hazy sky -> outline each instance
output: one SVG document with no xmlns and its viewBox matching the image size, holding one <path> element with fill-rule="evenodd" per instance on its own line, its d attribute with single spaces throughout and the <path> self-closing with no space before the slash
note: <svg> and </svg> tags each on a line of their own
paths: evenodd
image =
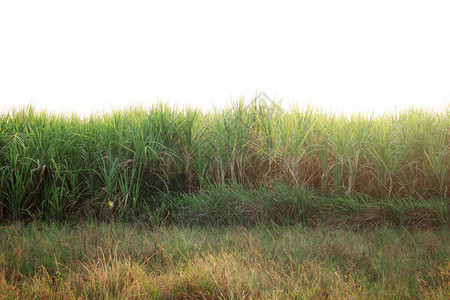
<svg viewBox="0 0 450 300">
<path fill-rule="evenodd" d="M 250 98 L 261 91 L 278 100 L 283 99 L 284 104 L 295 102 L 301 106 L 308 103 L 334 110 L 347 111 L 359 110 L 380 111 L 414 105 L 426 105 L 441 110 L 450 99 L 450 1 L 379 1 L 244 1 L 130 1 L 0 0 L 0 109 L 8 109 L 13 105 L 31 103 L 40 108 L 56 111 L 77 111 L 81 113 L 136 103 L 150 105 L 159 100 L 205 108 L 227 104 L 240 97 Z"/>
</svg>

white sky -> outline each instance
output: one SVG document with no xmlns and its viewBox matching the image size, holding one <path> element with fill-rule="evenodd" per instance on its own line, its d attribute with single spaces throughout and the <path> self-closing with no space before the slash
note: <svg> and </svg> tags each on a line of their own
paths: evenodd
<svg viewBox="0 0 450 300">
<path fill-rule="evenodd" d="M 261 91 L 289 106 L 292 101 L 302 106 L 308 103 L 331 110 L 348 111 L 383 111 L 415 105 L 425 105 L 440 110 L 450 101 L 450 1 L 379 1 L 244 1 L 167 1 L 126 1 L 0 0 L 0 111 L 28 103 L 52 111 L 76 111 L 82 114 L 137 103 L 150 105 L 158 100 L 208 109 L 213 105 L 221 107 L 240 97 L 250 98 Z"/>
</svg>

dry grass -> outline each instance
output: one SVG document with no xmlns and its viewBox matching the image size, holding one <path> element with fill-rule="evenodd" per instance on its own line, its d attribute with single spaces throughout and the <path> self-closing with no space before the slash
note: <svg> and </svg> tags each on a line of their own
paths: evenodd
<svg viewBox="0 0 450 300">
<path fill-rule="evenodd" d="M 160 228 L 152 230 L 145 229 L 142 224 L 138 227 L 122 225 L 91 224 L 64 226 L 37 224 L 28 225 L 16 224 L 1 229 L 0 276 L 0 293 L 2 299 L 22 298 L 27 299 L 275 299 L 376 298 L 447 299 L 450 295 L 450 236 L 448 230 L 436 231 L 408 231 L 400 229 L 378 229 L 371 232 L 361 233 L 342 230 L 312 229 L 300 227 L 263 227 L 248 229 L 244 227 L 212 228 Z"/>
</svg>

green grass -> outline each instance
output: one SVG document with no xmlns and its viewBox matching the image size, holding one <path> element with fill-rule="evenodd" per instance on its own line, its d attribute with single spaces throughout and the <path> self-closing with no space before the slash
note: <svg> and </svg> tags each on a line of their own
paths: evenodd
<svg viewBox="0 0 450 300">
<path fill-rule="evenodd" d="M 208 113 L 191 109 L 180 109 L 161 104 L 145 109 L 141 107 L 83 118 L 73 115 L 55 115 L 25 107 L 0 115 L 0 298 L 13 299 L 269 299 L 376 298 L 447 299 L 450 295 L 450 235 L 450 111 L 435 112 L 417 108 L 380 116 L 326 114 L 312 108 L 283 110 L 263 106 L 257 102 L 248 107 L 239 101 L 229 108 Z"/>
<path fill-rule="evenodd" d="M 194 194 L 169 194 L 153 197 L 146 201 L 146 206 L 140 214 L 127 219 L 137 221 L 148 221 L 154 224 L 164 223 L 178 225 L 204 226 L 208 227 L 238 225 L 249 227 L 256 225 L 272 224 L 281 225 L 294 225 L 299 223 L 309 227 L 315 227 L 319 225 L 328 225 L 334 228 L 343 228 L 355 230 L 365 230 L 369 231 L 379 227 L 402 227 L 422 229 L 436 229 L 447 228 L 450 224 L 450 207 L 447 201 L 439 198 L 433 199 L 409 198 L 389 198 L 382 201 L 367 196 L 333 195 L 325 195 L 292 186 L 278 185 L 269 188 L 245 189 L 242 185 L 232 184 L 225 186 L 209 186 Z"/>
<path fill-rule="evenodd" d="M 0 295 L 7 299 L 192 299 L 277 299 L 372 298 L 447 299 L 450 295 L 450 236 L 448 230 L 427 231 L 381 228 L 368 232 L 357 232 L 345 230 L 331 230 L 327 227 L 307 228 L 300 225 L 292 226 L 258 226 L 250 228 L 239 226 L 223 227 L 162 227 L 150 229 L 144 223 L 124 224 L 87 223 L 59 225 L 37 222 L 27 225 L 16 223 L 0 228 Z"/>
<path fill-rule="evenodd" d="M 75 115 L 57 115 L 35 111 L 31 106 L 13 110 L 0 116 L 0 217 L 15 220 L 64 219 L 70 216 L 95 216 L 101 218 L 121 217 L 142 213 L 157 196 L 184 193 L 193 195 L 210 187 L 239 185 L 250 190 L 282 184 L 311 191 L 317 194 L 359 198 L 367 196 L 382 202 L 386 199 L 419 199 L 448 201 L 450 193 L 450 116 L 448 108 L 441 112 L 414 109 L 378 116 L 360 114 L 348 115 L 332 115 L 310 108 L 303 110 L 294 107 L 289 110 L 263 109 L 258 102 L 248 107 L 239 101 L 231 107 L 209 113 L 191 109 L 180 109 L 159 104 L 147 109 L 136 107 L 108 114 L 94 115 L 83 119 Z M 187 199 L 197 201 L 195 196 L 183 199 L 188 210 L 199 204 L 187 203 Z M 114 209 L 107 210 L 109 201 L 114 203 Z"/>
</svg>

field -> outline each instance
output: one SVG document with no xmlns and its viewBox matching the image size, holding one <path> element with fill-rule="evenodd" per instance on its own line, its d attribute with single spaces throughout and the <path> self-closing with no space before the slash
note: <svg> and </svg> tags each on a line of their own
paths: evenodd
<svg viewBox="0 0 450 300">
<path fill-rule="evenodd" d="M 187 228 L 169 227 L 154 229 L 139 226 L 87 223 L 82 224 L 50 225 L 36 222 L 31 225 L 14 224 L 0 229 L 1 250 L 0 263 L 0 293 L 4 298 L 77 299 L 269 299 L 379 298 L 448 299 L 450 274 L 450 235 L 448 230 L 432 231 L 409 231 L 405 229 L 379 229 L 369 232 L 356 232 L 326 228 L 306 228 L 300 225 L 292 226 L 206 228 L 202 227 Z"/>
<path fill-rule="evenodd" d="M 150 108 L 134 107 L 127 110 L 81 118 L 75 115 L 56 115 L 24 107 L 0 115 L 0 263 L 0 297 L 13 298 L 232 298 L 448 298 L 450 265 L 450 109 L 439 112 L 413 108 L 395 113 L 376 116 L 360 114 L 334 115 L 310 108 L 285 110 L 259 102 L 246 106 L 241 100 L 227 109 L 206 112 L 187 108 L 179 109 L 160 104 Z"/>
</svg>

